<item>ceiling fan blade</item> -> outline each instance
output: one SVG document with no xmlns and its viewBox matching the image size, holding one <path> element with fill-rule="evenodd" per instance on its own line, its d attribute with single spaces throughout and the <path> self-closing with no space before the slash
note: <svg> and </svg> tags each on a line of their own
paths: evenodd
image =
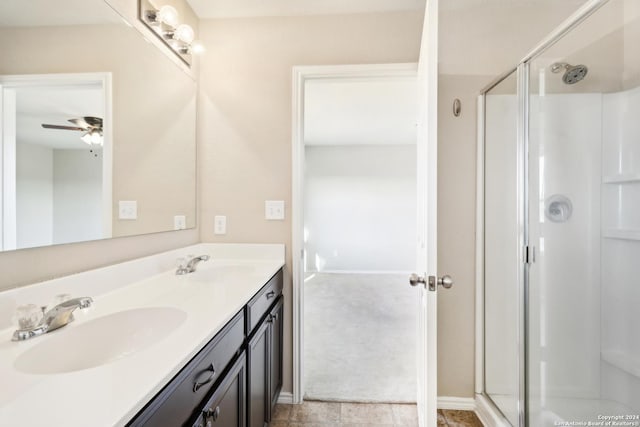
<svg viewBox="0 0 640 427">
<path fill-rule="evenodd" d="M 90 128 L 92 126 L 83 118 L 72 118 L 74 119 L 69 119 L 68 122 L 70 122 L 85 130 Z"/>
<path fill-rule="evenodd" d="M 46 124 L 42 124 L 43 129 L 44 128 L 51 129 L 67 130 L 78 131 L 83 131 L 87 129 L 81 127 L 67 126 L 58 125 Z"/>
<path fill-rule="evenodd" d="M 82 119 L 90 126 L 94 128 L 100 128 L 100 130 L 103 126 L 103 122 L 102 118 L 89 116 L 86 116 Z"/>
</svg>

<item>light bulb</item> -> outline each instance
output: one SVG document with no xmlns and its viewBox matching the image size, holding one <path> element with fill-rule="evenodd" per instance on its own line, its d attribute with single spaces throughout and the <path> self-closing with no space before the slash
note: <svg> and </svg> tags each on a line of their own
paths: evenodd
<svg viewBox="0 0 640 427">
<path fill-rule="evenodd" d="M 186 24 L 181 24 L 176 28 L 175 33 L 175 38 L 176 38 L 188 45 L 192 43 L 195 37 L 194 31 L 192 27 Z"/>
<path fill-rule="evenodd" d="M 93 145 L 102 145 L 103 138 L 99 131 L 93 131 L 91 134 L 90 138 L 92 146 Z"/>
<path fill-rule="evenodd" d="M 86 144 L 91 145 L 91 134 L 88 132 L 86 132 L 83 136 L 82 134 L 81 140 L 86 143 Z"/>
<path fill-rule="evenodd" d="M 178 14 L 177 10 L 173 7 L 169 5 L 164 5 L 159 9 L 158 14 L 158 20 L 170 26 L 175 27 L 178 23 Z"/>
<path fill-rule="evenodd" d="M 201 41 L 200 41 L 197 40 L 192 43 L 191 42 L 190 52 L 193 54 L 198 54 L 202 53 L 206 50 L 204 46 Z"/>
</svg>

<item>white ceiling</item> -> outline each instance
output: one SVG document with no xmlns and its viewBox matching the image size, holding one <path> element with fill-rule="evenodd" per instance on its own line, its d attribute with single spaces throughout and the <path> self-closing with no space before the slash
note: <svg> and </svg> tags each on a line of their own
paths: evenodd
<svg viewBox="0 0 640 427">
<path fill-rule="evenodd" d="M 48 124 L 73 126 L 67 119 L 89 116 L 104 117 L 104 108 L 103 93 L 101 85 L 60 86 L 21 87 L 16 89 L 17 125 L 16 131 L 18 143 L 34 144 L 49 147 L 55 149 L 85 149 L 89 146 L 79 139 L 83 133 L 78 131 L 46 129 L 41 126 L 44 122 Z"/>
<path fill-rule="evenodd" d="M 187 0 L 193 9 L 200 18 L 250 17 L 257 16 L 285 16 L 308 15 L 345 14 L 412 10 L 420 10 L 424 8 L 425 0 Z"/>
<path fill-rule="evenodd" d="M 110 23 L 122 23 L 122 18 L 103 0 L 0 0 L 0 27 L 48 26 L 84 25 Z"/>
<path fill-rule="evenodd" d="M 354 80 L 350 79 L 330 80 L 312 80 L 305 84 L 304 140 L 306 145 L 344 145 L 375 144 L 391 145 L 416 143 L 417 96 L 416 79 L 386 79 Z"/>
</svg>

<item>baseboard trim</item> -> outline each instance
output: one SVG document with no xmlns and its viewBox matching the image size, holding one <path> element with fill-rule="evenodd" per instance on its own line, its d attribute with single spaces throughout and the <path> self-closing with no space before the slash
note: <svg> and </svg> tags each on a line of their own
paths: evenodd
<svg viewBox="0 0 640 427">
<path fill-rule="evenodd" d="M 411 273 L 410 271 L 396 270 L 323 270 L 321 271 L 306 271 L 306 273 L 311 274 L 325 273 L 332 274 L 355 274 L 364 275 L 368 274 L 373 275 L 391 275 L 389 274 L 398 275 L 410 275 Z"/>
<path fill-rule="evenodd" d="M 439 396 L 437 401 L 437 405 L 438 409 L 456 410 L 475 411 L 476 405 L 474 398 L 451 397 L 447 396 Z"/>
<path fill-rule="evenodd" d="M 289 392 L 281 392 L 278 398 L 277 403 L 280 404 L 293 404 L 293 394 Z"/>
<path fill-rule="evenodd" d="M 477 394 L 475 400 L 476 404 L 475 413 L 485 427 L 511 427 L 511 425 L 508 421 L 492 403 L 487 397 L 481 394 Z"/>
</svg>

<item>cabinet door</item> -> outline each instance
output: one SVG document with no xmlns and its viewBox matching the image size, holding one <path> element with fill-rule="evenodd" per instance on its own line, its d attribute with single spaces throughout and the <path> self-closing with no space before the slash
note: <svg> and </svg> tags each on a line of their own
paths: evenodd
<svg viewBox="0 0 640 427">
<path fill-rule="evenodd" d="M 279 301 L 271 311 L 269 332 L 270 340 L 270 355 L 269 390 L 270 404 L 268 410 L 268 416 L 267 418 L 270 422 L 273 410 L 278 398 L 282 385 L 283 359 L 283 301 L 281 297 Z"/>
<path fill-rule="evenodd" d="M 245 391 L 246 377 L 246 361 L 245 354 L 242 353 L 215 391 L 203 408 L 202 413 L 198 420 L 194 423 L 194 427 L 246 427 L 246 395 Z"/>
<path fill-rule="evenodd" d="M 268 404 L 270 401 L 267 395 L 268 387 L 269 355 L 269 329 L 270 323 L 266 322 L 270 317 L 269 315 L 264 322 L 259 325 L 255 333 L 249 342 L 248 349 L 248 395 L 248 427 L 262 427 L 266 426 L 268 421 L 267 414 Z"/>
</svg>

